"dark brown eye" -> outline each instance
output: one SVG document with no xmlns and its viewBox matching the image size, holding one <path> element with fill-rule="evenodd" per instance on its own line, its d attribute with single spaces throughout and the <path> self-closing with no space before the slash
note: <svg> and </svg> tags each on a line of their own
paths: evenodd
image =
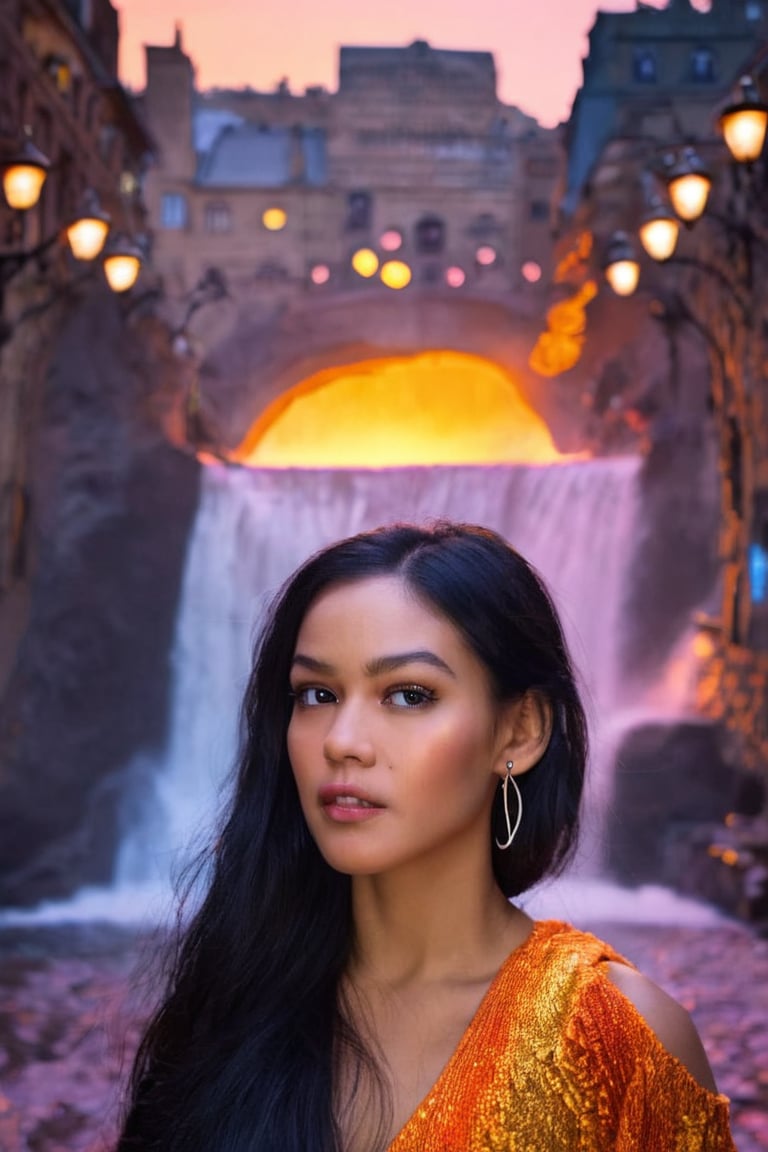
<svg viewBox="0 0 768 1152">
<path fill-rule="evenodd" d="M 430 702 L 434 697 L 432 693 L 425 689 L 415 686 L 410 687 L 405 687 L 393 690 L 389 693 L 388 698 L 389 702 L 396 707 L 409 708 L 415 708 Z"/>
<path fill-rule="evenodd" d="M 334 703 L 336 699 L 335 695 L 330 690 L 319 687 L 309 686 L 294 690 L 292 694 L 300 705 L 307 707 L 312 707 Z"/>
</svg>

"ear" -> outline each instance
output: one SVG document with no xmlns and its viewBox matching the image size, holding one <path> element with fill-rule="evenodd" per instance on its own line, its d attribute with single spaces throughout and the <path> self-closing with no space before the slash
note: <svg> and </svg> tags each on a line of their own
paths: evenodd
<svg viewBox="0 0 768 1152">
<path fill-rule="evenodd" d="M 499 734 L 499 753 L 494 768 L 498 775 L 505 776 L 507 771 L 507 762 L 513 761 L 512 775 L 521 775 L 537 764 L 547 749 L 553 728 L 553 709 L 550 701 L 537 691 L 531 689 L 521 697 L 502 706 Z"/>
</svg>

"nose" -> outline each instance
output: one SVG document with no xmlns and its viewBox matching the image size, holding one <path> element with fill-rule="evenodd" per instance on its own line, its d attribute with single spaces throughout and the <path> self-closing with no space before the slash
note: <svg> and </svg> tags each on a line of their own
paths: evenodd
<svg viewBox="0 0 768 1152">
<path fill-rule="evenodd" d="M 351 702 L 335 706 L 332 711 L 332 721 L 326 732 L 323 744 L 324 755 L 329 763 L 336 764 L 355 762 L 365 767 L 372 766 L 376 759 L 375 750 L 368 725 L 365 721 L 362 707 Z"/>
</svg>

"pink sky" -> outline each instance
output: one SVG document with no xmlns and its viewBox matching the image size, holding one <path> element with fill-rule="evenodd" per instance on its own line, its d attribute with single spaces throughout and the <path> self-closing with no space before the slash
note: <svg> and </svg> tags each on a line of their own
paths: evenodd
<svg viewBox="0 0 768 1152">
<path fill-rule="evenodd" d="M 287 77 L 293 90 L 300 92 L 310 83 L 336 88 L 338 45 L 401 45 L 421 37 L 436 47 L 492 50 L 496 58 L 500 97 L 551 125 L 566 118 L 581 77 L 581 58 L 586 52 L 586 36 L 598 8 L 608 11 L 630 11 L 636 7 L 635 0 L 474 0 L 389 0 L 377 4 L 367 0 L 115 0 L 121 19 L 121 77 L 126 84 L 139 89 L 144 83 L 143 43 L 171 44 L 176 21 L 182 25 L 184 47 L 195 62 L 199 87 L 251 85 L 269 91 L 283 77 Z M 665 7 L 664 0 L 653 0 L 657 7 Z"/>
</svg>

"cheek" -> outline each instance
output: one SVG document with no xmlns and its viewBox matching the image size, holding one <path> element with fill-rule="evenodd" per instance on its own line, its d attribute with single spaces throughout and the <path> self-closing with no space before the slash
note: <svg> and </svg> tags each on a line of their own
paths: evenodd
<svg viewBox="0 0 768 1152">
<path fill-rule="evenodd" d="M 479 781 L 485 785 L 492 771 L 492 752 L 488 729 L 473 715 L 468 715 L 459 723 L 452 721 L 436 726 L 429 739 L 421 741 L 418 748 L 418 755 L 422 770 L 417 776 L 424 790 L 434 797 L 449 790 L 454 794 L 475 791 Z"/>
<path fill-rule="evenodd" d="M 290 721 L 287 732 L 286 741 L 288 756 L 297 786 L 301 789 L 302 782 L 306 780 L 308 772 L 308 767 L 312 762 L 310 754 L 315 743 L 306 723 Z"/>
</svg>

